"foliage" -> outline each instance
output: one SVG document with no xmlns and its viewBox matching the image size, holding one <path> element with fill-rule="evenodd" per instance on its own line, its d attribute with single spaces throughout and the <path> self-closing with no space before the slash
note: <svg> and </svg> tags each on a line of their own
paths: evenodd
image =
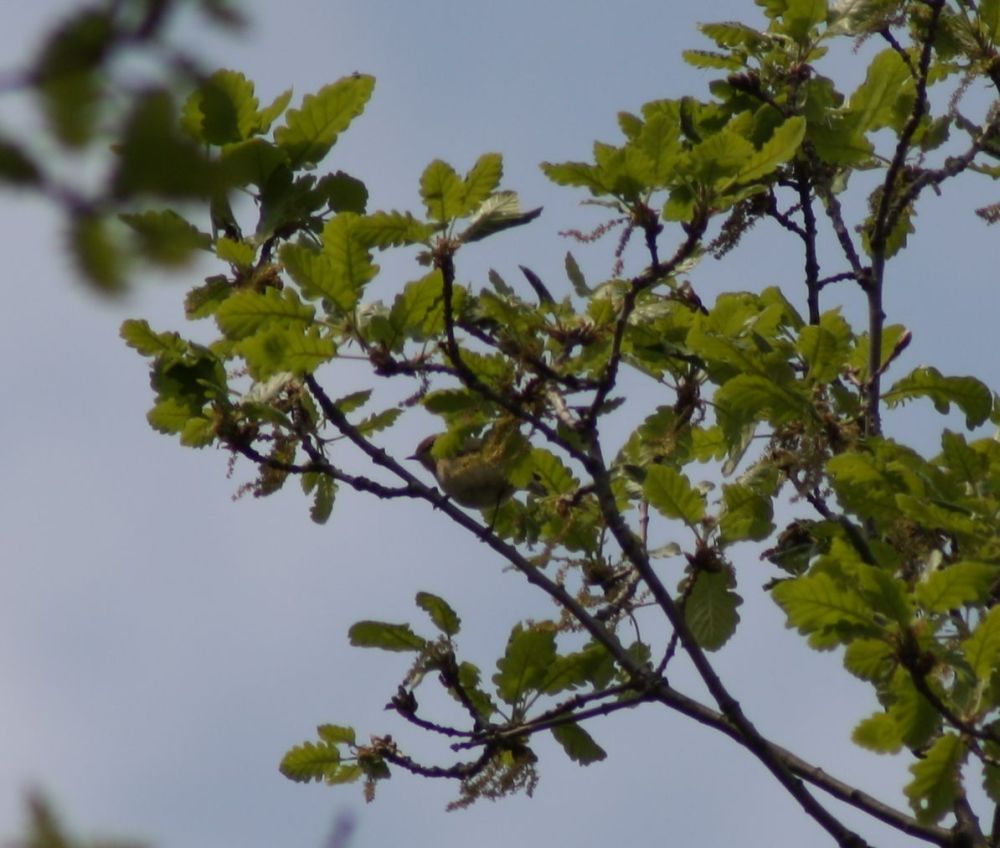
<svg viewBox="0 0 1000 848">
<path fill-rule="evenodd" d="M 925 457 L 882 423 L 884 410 L 927 401 L 939 412 L 959 409 L 969 430 L 1000 421 L 995 395 L 977 379 L 923 367 L 887 378 L 912 336 L 883 313 L 889 263 L 916 235 L 916 203 L 965 171 L 995 178 L 1000 109 L 969 117 L 962 97 L 975 79 L 1000 88 L 1000 2 L 757 0 L 768 20 L 760 29 L 736 22 L 701 26 L 715 48 L 685 54 L 693 65 L 715 71 L 710 100 L 662 99 L 620 116 L 621 142 L 594 144 L 592 162 L 542 163 L 547 176 L 609 210 L 602 232 L 621 229 L 615 267 L 606 280 L 590 284 L 573 255 L 566 255 L 567 284 L 556 288 L 522 265 L 527 289 L 491 273 L 487 281 L 459 283 L 458 260 L 479 241 L 530 223 L 537 214 L 504 187 L 501 155 L 486 152 L 464 173 L 437 159 L 419 177 L 423 211 L 372 211 L 361 178 L 317 169 L 368 102 L 375 80 L 355 73 L 291 105 L 290 93 L 262 108 L 250 81 L 231 69 L 202 77 L 181 107 L 161 92 L 140 98 L 124 124 L 113 180 L 116 201 L 145 195 L 198 200 L 209 210 L 210 232 L 168 209 L 123 215 L 145 257 L 169 263 L 198 248 L 214 253 L 222 269 L 187 293 L 187 317 L 215 325 L 209 344 L 128 320 L 121 336 L 152 364 L 150 425 L 192 447 L 219 446 L 252 463 L 252 493 L 266 497 L 298 477 L 317 523 L 329 520 L 345 488 L 382 499 L 413 498 L 444 513 L 555 602 L 551 620 L 516 620 L 492 674 L 462 657 L 460 616 L 444 598 L 420 592 L 424 624 L 362 621 L 349 631 L 353 645 L 410 655 L 410 666 L 389 705 L 407 724 L 445 739 L 457 761 L 433 766 L 410 757 L 396 738 L 329 724 L 282 760 L 282 773 L 296 781 L 362 782 L 368 799 L 393 769 L 460 781 L 459 806 L 533 788 L 538 778 L 534 738 L 550 732 L 571 759 L 585 766 L 606 757 L 587 720 L 645 703 L 680 711 L 751 751 L 838 846 L 867 844 L 816 793 L 824 792 L 915 838 L 942 846 L 998 844 L 1000 835 L 968 800 L 975 783 L 999 804 L 1000 536 L 1000 443 L 994 438 L 942 429 L 939 453 Z M 766 587 L 793 627 L 817 650 L 839 649 L 847 672 L 869 683 L 882 708 L 856 725 L 854 742 L 875 752 L 910 752 L 909 811 L 891 808 L 761 736 L 715 671 L 710 655 L 741 633 L 740 588 L 758 572 L 747 565 L 747 543 L 762 543 L 774 571 Z M 473 516 L 380 447 L 383 432 L 413 420 L 415 406 L 440 420 L 435 461 L 478 453 L 519 493 Z M 770 225 L 802 263 L 801 284 L 721 294 L 711 305 L 699 298 L 693 279 L 700 260 L 725 256 L 754 225 Z M 100 211 L 77 220 L 77 252 L 94 281 L 117 286 L 124 261 Z M 837 40 L 877 45 L 860 86 L 845 93 L 823 71 L 823 56 Z M 380 252 L 408 249 L 422 266 L 387 305 L 368 296 Z M 7 143 L 0 161 L 9 183 L 43 185 L 39 164 Z M 691 660 L 711 701 L 706 704 L 671 685 L 666 674 L 680 651 Z M 610 442 L 607 423 L 628 416 L 637 391 L 661 401 L 619 444 Z M 359 357 L 371 370 L 368 390 L 338 398 L 327 389 Z M 454 715 L 428 719 L 415 691 L 437 681 L 454 700 Z M 92 131 L 85 115 L 59 111 L 52 127 L 66 145 L 85 143 Z M 833 285 L 867 312 L 861 329 L 828 302 Z M 642 266 L 626 273 L 625 246 L 641 241 Z M 849 220 L 844 199 L 865 195 L 861 220 Z M 237 191 L 253 199 L 253 219 L 228 201 Z M 374 475 L 353 473 L 360 455 Z M 170 169 L 151 167 L 149 150 Z"/>
</svg>

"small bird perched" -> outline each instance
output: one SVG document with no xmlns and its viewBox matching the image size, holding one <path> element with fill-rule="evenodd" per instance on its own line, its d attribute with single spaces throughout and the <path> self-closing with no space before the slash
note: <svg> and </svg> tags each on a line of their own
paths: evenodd
<svg viewBox="0 0 1000 848">
<path fill-rule="evenodd" d="M 463 450 L 452 456 L 434 457 L 433 450 L 439 435 L 431 435 L 421 441 L 410 459 L 416 460 L 434 476 L 443 491 L 461 506 L 482 510 L 497 507 L 512 495 L 515 489 L 506 477 L 503 463 L 499 462 L 495 451 L 485 450 L 482 440 L 469 439 Z"/>
</svg>

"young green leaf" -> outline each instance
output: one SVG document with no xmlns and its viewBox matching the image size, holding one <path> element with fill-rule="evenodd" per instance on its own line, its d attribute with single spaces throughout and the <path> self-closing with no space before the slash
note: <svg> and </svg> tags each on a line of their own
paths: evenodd
<svg viewBox="0 0 1000 848">
<path fill-rule="evenodd" d="M 556 658 L 555 633 L 551 627 L 537 625 L 526 627 L 518 624 L 513 629 L 507 644 L 504 656 L 497 663 L 498 673 L 493 676 L 493 681 L 501 698 L 508 704 L 515 704 L 528 692 L 536 690 L 542 686 L 551 665 Z"/>
<path fill-rule="evenodd" d="M 275 142 L 284 153 L 290 166 L 294 169 L 316 164 L 323 159 L 335 143 L 337 138 L 364 109 L 374 88 L 374 76 L 355 74 L 323 87 L 315 94 L 304 97 L 300 108 L 289 110 L 285 117 L 285 125 L 277 128 L 274 133 Z"/>
<path fill-rule="evenodd" d="M 306 742 L 301 745 L 293 747 L 282 758 L 279 769 L 284 776 L 296 782 L 307 783 L 313 780 L 319 781 L 324 780 L 336 772 L 340 765 L 341 755 L 337 745 L 324 742 L 317 744 Z"/>
<path fill-rule="evenodd" d="M 904 790 L 919 821 L 925 824 L 935 824 L 950 811 L 959 791 L 959 767 L 966 754 L 966 746 L 958 735 L 950 733 L 940 737 L 922 759 L 909 767 L 913 778 Z"/>
<path fill-rule="evenodd" d="M 561 724 L 552 728 L 553 737 L 559 742 L 570 759 L 583 765 L 587 765 L 605 759 L 607 754 L 593 739 L 590 734 L 577 724 Z"/>
<path fill-rule="evenodd" d="M 422 609 L 427 612 L 435 626 L 444 634 L 449 637 L 457 635 L 460 629 L 461 620 L 448 603 L 438 596 L 425 592 L 418 592 L 416 596 L 416 603 Z"/>
<path fill-rule="evenodd" d="M 974 377 L 943 376 L 935 367 L 920 367 L 894 384 L 882 397 L 890 409 L 916 397 L 926 397 L 932 400 L 937 411 L 943 414 L 948 413 L 953 402 L 966 415 L 966 425 L 970 429 L 980 426 L 988 419 L 993 407 L 993 395 L 987 386 Z"/>
<path fill-rule="evenodd" d="M 216 311 L 215 316 L 219 328 L 228 338 L 236 340 L 245 338 L 268 326 L 297 327 L 304 331 L 313 321 L 315 311 L 312 306 L 302 303 L 292 288 L 283 289 L 269 288 L 262 292 L 250 290 L 237 292 L 225 300 Z"/>
<path fill-rule="evenodd" d="M 995 670 L 1000 659 L 1000 607 L 994 607 L 984 615 L 977 625 L 971 636 L 962 642 L 962 650 L 970 666 L 980 680 L 985 684 L 989 682 Z"/>
<path fill-rule="evenodd" d="M 497 189 L 502 178 L 503 169 L 501 153 L 487 153 L 480 156 L 475 164 L 466 175 L 464 180 L 465 194 L 464 200 L 465 214 L 471 212 L 486 201 Z"/>
<path fill-rule="evenodd" d="M 355 623 L 349 630 L 349 638 L 352 645 L 357 647 L 374 648 L 395 652 L 412 651 L 422 651 L 426 646 L 426 640 L 414 633 L 407 624 L 394 624 L 369 620 Z"/>
<path fill-rule="evenodd" d="M 654 507 L 666 517 L 679 519 L 692 526 L 701 521 L 705 514 L 705 499 L 691 484 L 688 478 L 675 469 L 665 465 L 655 465 L 648 468 L 643 486 L 644 495 Z"/>
<path fill-rule="evenodd" d="M 425 169 L 420 180 L 420 195 L 424 202 L 428 217 L 433 221 L 445 224 L 466 214 L 467 210 L 465 206 L 466 186 L 452 166 L 441 160 L 434 160 Z"/>
<path fill-rule="evenodd" d="M 961 561 L 947 566 L 935 572 L 924 582 L 917 584 L 915 591 L 916 598 L 923 608 L 930 612 L 946 612 L 966 604 L 976 603 L 984 600 L 992 587 L 1000 578 L 1000 566 L 979 562 Z"/>
<path fill-rule="evenodd" d="M 702 572 L 697 575 L 696 581 L 684 607 L 685 619 L 699 645 L 706 650 L 713 651 L 722 647 L 734 633 L 740 618 L 736 608 L 742 604 L 742 598 L 729 587 L 730 577 L 725 573 Z"/>
</svg>

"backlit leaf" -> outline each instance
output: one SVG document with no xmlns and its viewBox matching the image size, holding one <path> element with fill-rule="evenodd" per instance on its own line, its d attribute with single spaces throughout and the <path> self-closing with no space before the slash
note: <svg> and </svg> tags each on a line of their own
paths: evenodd
<svg viewBox="0 0 1000 848">
<path fill-rule="evenodd" d="M 586 765 L 606 759 L 607 754 L 593 739 L 588 732 L 577 724 L 562 724 L 552 728 L 552 734 L 572 760 L 582 765 Z"/>
<path fill-rule="evenodd" d="M 555 634 L 553 628 L 537 625 L 526 627 L 519 624 L 515 626 L 508 641 L 504 655 L 497 663 L 498 673 L 492 677 L 501 699 L 510 704 L 516 703 L 526 692 L 538 689 L 544 682 L 550 667 L 556 657 Z"/>
<path fill-rule="evenodd" d="M 909 767 L 913 778 L 904 790 L 919 821 L 925 824 L 935 824 L 950 811 L 959 791 L 959 767 L 966 754 L 965 745 L 959 736 L 949 733 L 939 738 L 923 758 Z"/>
<path fill-rule="evenodd" d="M 425 592 L 418 592 L 416 596 L 416 604 L 428 614 L 432 621 L 439 630 L 447 636 L 453 636 L 458 634 L 461 622 L 459 617 L 447 602 L 436 595 Z"/>
<path fill-rule="evenodd" d="M 373 91 L 375 80 L 371 75 L 355 74 L 323 87 L 317 93 L 305 96 L 299 109 L 289 110 L 285 116 L 285 124 L 274 131 L 274 139 L 293 168 L 315 164 L 322 160 L 335 143 L 337 138 L 364 109 Z"/>
<path fill-rule="evenodd" d="M 350 643 L 355 647 L 376 648 L 392 652 L 415 651 L 422 651 L 426 646 L 426 640 L 414 633 L 407 624 L 394 624 L 369 620 L 355 623 L 349 630 Z"/>
<path fill-rule="evenodd" d="M 699 645 L 706 650 L 713 651 L 722 647 L 734 633 L 740 617 L 736 609 L 742 602 L 742 598 L 729 588 L 729 576 L 722 572 L 702 572 L 697 575 L 694 587 L 687 599 L 684 610 L 685 618 L 690 629 Z"/>
<path fill-rule="evenodd" d="M 654 465 L 648 469 L 643 487 L 645 496 L 654 507 L 666 517 L 683 520 L 687 525 L 694 525 L 705 516 L 705 504 L 703 496 L 694 488 L 686 477 L 675 469 L 664 465 Z"/>
<path fill-rule="evenodd" d="M 916 397 L 926 397 L 932 401 L 938 412 L 945 414 L 949 412 L 952 403 L 959 407 L 966 416 L 966 424 L 971 429 L 983 424 L 989 417 L 993 406 L 993 396 L 988 387 L 975 377 L 944 376 L 935 367 L 919 367 L 893 385 L 882 397 L 890 409 Z"/>
</svg>

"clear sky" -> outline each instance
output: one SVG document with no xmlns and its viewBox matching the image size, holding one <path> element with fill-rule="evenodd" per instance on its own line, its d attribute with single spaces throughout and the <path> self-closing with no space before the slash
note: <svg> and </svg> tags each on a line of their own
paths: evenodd
<svg viewBox="0 0 1000 848">
<path fill-rule="evenodd" d="M 150 401 L 146 364 L 116 337 L 121 319 L 141 315 L 162 329 L 183 328 L 182 292 L 196 275 L 143 279 L 123 302 L 101 302 L 77 283 L 61 251 L 59 222 L 42 205 L 3 194 L 0 215 L 5 248 L 5 303 L 0 315 L 4 410 L 0 418 L 5 488 L 0 507 L 0 753 L 0 839 L 19 830 L 24 791 L 41 786 L 79 831 L 140 837 L 163 848 L 319 848 L 339 813 L 356 818 L 354 848 L 394 845 L 495 848 L 512 845 L 824 845 L 823 838 L 755 761 L 718 735 L 652 707 L 602 720 L 590 728 L 610 759 L 585 769 L 568 762 L 557 747 L 543 742 L 537 795 L 445 814 L 457 787 L 397 774 L 366 808 L 357 789 L 294 785 L 276 772 L 281 753 L 329 721 L 410 739 L 382 708 L 406 669 L 407 658 L 349 649 L 346 628 L 357 619 L 419 620 L 412 598 L 419 588 L 447 595 L 466 621 L 464 646 L 489 673 L 517 608 L 541 617 L 550 610 L 478 545 L 415 504 L 382 504 L 344 493 L 328 526 L 316 528 L 295 488 L 265 501 L 231 500 L 241 478 L 228 479 L 226 454 L 187 450 L 150 429 L 143 418 Z M 247 3 L 251 29 L 236 38 L 189 27 L 183 37 L 212 64 L 241 70 L 254 80 L 263 102 L 292 86 L 299 97 L 352 70 L 378 77 L 374 100 L 326 161 L 367 181 L 374 208 L 417 208 L 417 180 L 428 160 L 444 157 L 464 172 L 482 151 L 504 153 L 507 186 L 546 211 L 530 228 L 501 236 L 459 272 L 470 280 L 490 266 L 511 277 L 526 263 L 558 289 L 566 244 L 556 232 L 597 222 L 574 194 L 547 184 L 536 163 L 586 157 L 593 139 L 616 140 L 615 113 L 657 97 L 704 94 L 706 76 L 680 62 L 681 49 L 706 46 L 694 22 L 762 18 L 750 0 L 669 3 L 662 0 L 511 0 L 499 4 L 476 0 L 291 0 L 281 3 Z M 875 707 L 869 692 L 841 670 L 837 656 L 811 654 L 756 589 L 770 575 L 752 551 L 738 564 L 747 596 L 742 633 L 716 659 L 752 718 L 777 741 L 890 802 L 901 803 L 902 763 L 861 752 L 848 742 L 851 726 Z M 991 233 L 970 211 L 996 196 L 963 182 L 920 206 L 918 239 L 890 272 L 889 318 L 913 327 L 916 339 L 903 365 L 925 363 L 999 384 L 994 330 L 1000 305 Z M 727 260 L 700 269 L 694 283 L 708 301 L 721 290 L 784 283 L 800 305 L 800 259 L 774 249 L 775 232 L 762 226 Z M 54 15 L 74 2 L 0 0 L 2 55 L 10 66 L 24 59 Z M 930 451 L 941 420 L 928 407 L 905 435 Z M 583 252 L 594 278 L 610 269 L 611 242 Z M 839 61 L 847 90 L 862 77 L 859 60 L 846 53 Z M 876 828 L 865 832 L 881 847 L 908 843 Z M 379 282 L 384 298 L 397 280 Z"/>
</svg>

